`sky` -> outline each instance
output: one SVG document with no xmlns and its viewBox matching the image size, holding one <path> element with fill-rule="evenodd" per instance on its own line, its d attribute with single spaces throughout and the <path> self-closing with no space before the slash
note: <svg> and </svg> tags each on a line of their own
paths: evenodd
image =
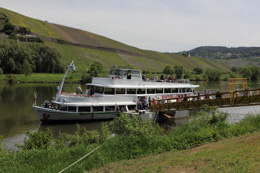
<svg viewBox="0 0 260 173">
<path fill-rule="evenodd" d="M 200 46 L 224 46 L 228 47 L 255 46 L 260 47 L 260 1 L 258 0 L 22 0 L 1 0 L 0 6 L 9 10 L 14 11 L 29 17 L 84 30 L 107 37 L 120 42 L 142 49 L 164 52 L 172 52 L 187 51 Z"/>
</svg>

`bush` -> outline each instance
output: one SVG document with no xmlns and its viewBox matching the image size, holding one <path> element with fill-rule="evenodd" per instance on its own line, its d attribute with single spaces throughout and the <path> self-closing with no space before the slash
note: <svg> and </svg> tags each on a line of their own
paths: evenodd
<svg viewBox="0 0 260 173">
<path fill-rule="evenodd" d="M 53 140 L 53 132 L 49 129 L 51 128 L 47 128 L 46 131 L 42 131 L 34 133 L 28 132 L 27 133 L 28 139 L 25 139 L 24 141 L 24 145 L 20 146 L 18 146 L 19 148 L 24 150 L 39 149 L 47 149 L 51 148 L 51 147 Z"/>
<path fill-rule="evenodd" d="M 153 121 L 149 121 L 145 122 L 141 121 L 140 117 L 135 116 L 129 117 L 129 115 L 125 114 L 120 114 L 120 116 L 115 118 L 109 125 L 109 130 L 110 128 L 111 132 L 119 135 L 136 136 L 146 136 L 157 135 L 162 131 L 158 124 Z"/>
<path fill-rule="evenodd" d="M 9 83 L 11 85 L 15 84 L 17 81 L 15 76 L 13 75 L 7 75 L 5 81 L 6 79 L 7 83 Z"/>
<path fill-rule="evenodd" d="M 1 67 L 0 69 L 0 75 L 4 74 L 3 73 L 3 71 Z"/>
</svg>

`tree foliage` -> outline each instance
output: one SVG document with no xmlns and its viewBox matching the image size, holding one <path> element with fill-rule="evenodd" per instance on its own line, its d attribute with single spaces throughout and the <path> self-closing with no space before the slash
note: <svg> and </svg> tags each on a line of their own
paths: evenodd
<svg viewBox="0 0 260 173">
<path fill-rule="evenodd" d="M 210 82 L 211 81 L 216 81 L 220 80 L 221 72 L 221 71 L 214 69 L 207 68 L 205 72 L 205 73 L 207 76 Z"/>
<path fill-rule="evenodd" d="M 183 66 L 179 65 L 180 66 L 176 65 L 172 68 L 174 68 L 174 72 L 175 72 L 177 78 L 182 78 L 183 73 L 184 69 Z"/>
<path fill-rule="evenodd" d="M 199 67 L 195 67 L 197 68 L 193 68 L 193 72 L 196 74 L 202 74 L 203 73 L 203 69 Z"/>
<path fill-rule="evenodd" d="M 169 65 L 165 67 L 162 73 L 167 74 L 173 74 L 174 73 L 174 69 L 170 66 Z"/>
<path fill-rule="evenodd" d="M 32 72 L 41 73 L 60 73 L 64 71 L 60 61 L 61 61 L 61 55 L 56 49 L 50 48 L 48 46 L 38 43 L 18 43 L 17 41 L 4 39 L 0 41 L 0 68 L 2 68 L 4 74 L 9 74 L 13 73 L 15 74 L 19 74 L 23 73 L 28 74 Z"/>
</svg>

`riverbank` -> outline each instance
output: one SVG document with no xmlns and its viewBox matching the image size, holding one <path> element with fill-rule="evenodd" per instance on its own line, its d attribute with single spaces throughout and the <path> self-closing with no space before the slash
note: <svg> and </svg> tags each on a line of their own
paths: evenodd
<svg viewBox="0 0 260 173">
<path fill-rule="evenodd" d="M 29 139 L 26 140 L 20 151 L 16 153 L 4 152 L 0 148 L 0 172 L 59 172 L 99 146 L 99 149 L 69 169 L 69 171 L 76 172 L 82 172 L 104 167 L 104 166 L 121 161 L 125 164 L 124 166 L 133 165 L 144 158 L 149 158 L 161 155 L 165 157 L 151 161 L 151 163 L 158 162 L 159 166 L 148 163 L 144 161 L 142 165 L 146 164 L 148 171 L 162 171 L 165 167 L 173 170 L 180 165 L 180 168 L 186 169 L 195 172 L 199 169 L 203 172 L 213 169 L 223 171 L 229 171 L 236 167 L 242 166 L 238 169 L 247 172 L 254 171 L 258 169 L 259 161 L 258 151 L 253 144 L 256 143 L 251 139 L 243 141 L 238 138 L 237 143 L 250 143 L 249 147 L 238 146 L 232 141 L 228 141 L 243 135 L 252 133 L 259 134 L 260 128 L 260 116 L 249 116 L 237 124 L 232 125 L 227 122 L 228 113 L 218 112 L 215 108 L 211 108 L 205 112 L 201 112 L 185 125 L 166 131 L 153 122 L 142 122 L 136 117 L 130 117 L 122 114 L 107 125 L 103 125 L 100 131 L 88 131 L 83 128 L 79 129 L 74 135 L 62 134 L 58 138 L 54 138 L 50 129 L 33 133 L 28 133 Z M 234 150 L 234 154 L 230 154 L 229 150 L 224 151 L 224 147 L 220 147 L 216 151 L 210 150 L 218 147 L 211 146 L 201 149 L 206 144 L 216 144 L 220 141 L 230 145 L 234 143 L 229 149 Z M 165 159 L 168 153 L 173 154 L 173 158 L 178 160 Z M 205 155 L 193 151 L 197 146 Z M 222 151 L 223 149 L 223 155 L 216 155 Z M 249 157 L 244 153 L 248 153 L 253 156 Z M 118 172 L 114 168 L 110 171 Z M 254 166 L 247 166 L 252 163 Z M 226 160 L 229 156 L 231 160 Z M 257 142 L 256 146 L 260 146 Z M 196 155 L 188 155 L 193 153 Z M 250 159 L 243 160 L 248 157 Z M 106 167 L 102 169 L 110 169 Z M 184 155 L 181 157 L 177 156 Z"/>
<path fill-rule="evenodd" d="M 126 160 L 110 164 L 102 168 L 93 170 L 90 172 L 123 172 L 145 172 L 258 172 L 260 169 L 260 155 L 259 157 L 260 149 L 260 131 L 250 134 L 246 134 L 238 137 L 234 137 L 226 139 L 216 142 L 209 143 L 204 145 L 193 148 L 180 151 L 171 151 L 152 155 L 137 159 Z"/>
<path fill-rule="evenodd" d="M 41 73 L 33 73 L 27 76 L 23 74 L 13 74 L 11 75 L 15 80 L 14 84 L 15 83 L 60 83 L 64 75 L 65 74 L 59 74 Z M 66 78 L 65 82 L 68 83 L 79 83 L 81 79 L 82 73 L 73 73 L 67 75 Z M 9 82 L 6 80 L 9 75 L 7 74 L 4 75 L 0 75 L 0 84 L 6 84 Z"/>
</svg>

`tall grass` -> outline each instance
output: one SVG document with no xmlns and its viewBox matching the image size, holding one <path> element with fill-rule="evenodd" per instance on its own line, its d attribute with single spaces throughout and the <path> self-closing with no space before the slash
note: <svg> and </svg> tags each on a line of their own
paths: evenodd
<svg viewBox="0 0 260 173">
<path fill-rule="evenodd" d="M 186 125 L 173 129 L 170 133 L 165 133 L 155 122 L 142 122 L 136 117 L 129 118 L 126 114 L 116 118 L 113 122 L 108 125 L 103 125 L 102 131 L 96 131 L 90 132 L 78 127 L 78 131 L 73 135 L 62 134 L 58 139 L 54 139 L 50 144 L 45 135 L 39 134 L 44 132 L 36 132 L 34 135 L 38 137 L 25 143 L 21 150 L 16 153 L 1 153 L 0 162 L 0 172 L 57 172 L 63 169 L 98 146 L 102 146 L 99 149 L 89 156 L 69 169 L 68 172 L 82 172 L 103 166 L 109 163 L 124 160 L 143 157 L 150 154 L 173 150 L 181 150 L 201 145 L 208 142 L 217 141 L 228 137 L 237 136 L 259 130 L 260 128 L 260 115 L 254 116 L 250 115 L 238 124 L 232 125 L 226 122 L 227 114 L 220 112 L 213 107 L 204 112 L 201 112 L 191 121 Z M 32 143 L 45 140 L 48 147 L 27 147 L 27 145 L 34 146 Z M 51 133 L 48 130 L 44 133 Z M 115 136 L 111 137 L 112 132 Z M 53 137 L 49 135 L 51 139 Z"/>
</svg>

